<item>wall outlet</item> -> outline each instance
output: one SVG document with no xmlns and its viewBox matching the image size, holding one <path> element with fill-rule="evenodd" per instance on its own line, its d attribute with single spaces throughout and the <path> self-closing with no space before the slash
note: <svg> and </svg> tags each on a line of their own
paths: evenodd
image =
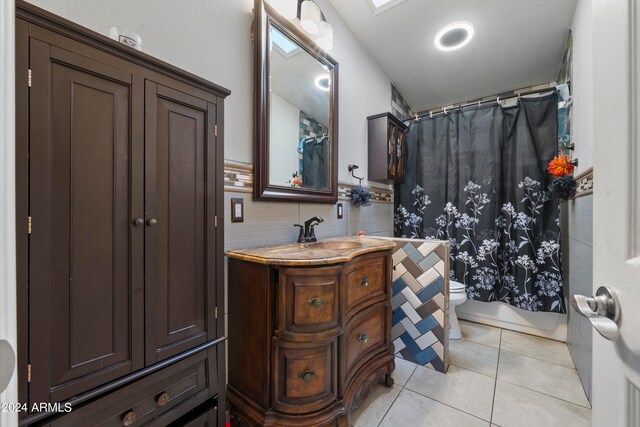
<svg viewBox="0 0 640 427">
<path fill-rule="evenodd" d="M 244 222 L 244 204 L 242 198 L 231 198 L 231 223 L 238 222 Z"/>
</svg>

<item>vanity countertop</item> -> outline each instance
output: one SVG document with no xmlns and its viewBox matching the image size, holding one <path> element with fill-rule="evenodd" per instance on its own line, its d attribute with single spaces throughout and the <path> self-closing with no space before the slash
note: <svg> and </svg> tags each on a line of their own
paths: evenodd
<svg viewBox="0 0 640 427">
<path fill-rule="evenodd" d="M 225 253 L 228 257 L 261 264 L 270 265 L 295 266 L 311 266 L 337 264 L 349 261 L 355 257 L 363 254 L 395 248 L 395 243 L 391 240 L 360 236 L 344 236 L 321 240 L 315 243 L 294 243 L 282 245 L 232 250 Z M 318 247 L 330 242 L 350 242 L 346 244 L 360 244 L 360 246 L 341 249 Z"/>
</svg>

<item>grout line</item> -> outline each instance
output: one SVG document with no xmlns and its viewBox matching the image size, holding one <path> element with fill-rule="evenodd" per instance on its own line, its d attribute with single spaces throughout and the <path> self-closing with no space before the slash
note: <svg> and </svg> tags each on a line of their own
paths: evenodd
<svg viewBox="0 0 640 427">
<path fill-rule="evenodd" d="M 468 339 L 463 337 L 462 339 L 455 341 L 461 342 L 465 342 L 480 345 L 484 347 L 490 348 L 493 349 L 499 349 L 499 347 L 489 346 L 491 345 L 484 344 L 474 341 L 472 341 Z"/>
<path fill-rule="evenodd" d="M 468 367 L 466 367 L 460 366 L 454 363 L 450 363 L 449 367 L 450 366 L 454 366 L 460 369 L 464 369 L 465 370 L 470 371 L 476 374 L 485 376 L 490 378 L 494 378 L 496 377 L 486 374 L 488 373 L 479 372 L 473 369 L 471 369 Z"/>
<path fill-rule="evenodd" d="M 409 392 L 411 392 L 435 402 L 443 405 L 453 409 L 457 411 L 471 416 L 485 422 L 489 422 L 490 424 L 490 421 L 473 414 L 460 409 L 444 402 L 442 402 L 434 398 L 421 393 L 421 392 L 416 391 L 408 388 L 404 388 Z"/>
<path fill-rule="evenodd" d="M 587 406 L 577 403 L 555 396 L 536 390 L 526 387 L 520 384 L 513 383 L 505 380 L 500 380 L 508 384 L 525 389 L 526 390 L 546 396 L 551 398 L 557 400 L 576 406 L 587 409 L 592 410 L 591 403 L 587 400 L 590 406 Z M 586 392 L 585 397 L 586 399 Z M 582 388 L 584 394 L 583 388 Z"/>
<path fill-rule="evenodd" d="M 502 350 L 501 348 L 501 352 L 502 351 L 519 356 L 524 357 L 535 360 L 536 361 L 546 363 L 555 366 L 571 370 L 577 371 L 575 365 L 572 367 L 551 362 L 552 361 L 542 359 L 525 354 L 519 353 L 514 351 L 506 350 Z M 572 357 L 570 353 L 569 352 L 570 357 Z"/>
<path fill-rule="evenodd" d="M 377 425 L 379 427 L 384 419 L 387 415 L 390 410 L 393 406 L 400 395 L 404 389 L 404 387 L 400 387 L 400 391 L 399 392 L 396 396 L 393 401 L 389 406 L 382 417 L 381 418 Z"/>
<path fill-rule="evenodd" d="M 495 379 L 496 378 L 492 376 L 485 373 L 481 373 L 468 368 L 469 367 L 464 367 L 453 364 L 450 364 L 450 367 L 453 366 L 460 370 L 475 373 L 473 374 L 484 376 L 491 379 Z M 435 369 L 425 367 L 427 366 L 422 366 L 426 369 L 430 369 L 428 370 L 433 371 L 442 375 L 449 375 L 448 371 L 446 374 L 435 370 Z M 404 387 L 408 389 L 414 391 L 416 391 L 406 386 Z"/>
<path fill-rule="evenodd" d="M 500 335 L 498 351 L 498 356 L 496 368 L 496 372 L 494 384 L 494 389 L 492 403 L 491 408 L 491 412 L 490 423 L 493 424 L 493 417 L 495 405 L 496 393 L 497 389 L 498 373 L 500 357 L 500 355 L 502 351 L 501 347 L 502 345 L 502 337 L 503 329 L 500 329 Z"/>
<path fill-rule="evenodd" d="M 405 388 L 417 370 L 418 365 L 419 366 L 422 366 L 426 368 L 426 366 L 415 364 L 417 363 L 411 362 L 410 363 L 414 364 L 414 367 L 411 374 L 410 374 L 405 383 L 402 387 Z"/>
</svg>

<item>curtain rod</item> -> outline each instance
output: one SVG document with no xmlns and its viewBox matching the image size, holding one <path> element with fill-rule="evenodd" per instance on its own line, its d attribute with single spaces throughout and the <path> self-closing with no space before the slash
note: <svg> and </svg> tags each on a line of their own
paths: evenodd
<svg viewBox="0 0 640 427">
<path fill-rule="evenodd" d="M 416 113 L 413 118 L 403 120 L 403 122 L 417 121 L 425 117 L 434 117 L 440 114 L 445 114 L 449 111 L 454 110 L 460 110 L 466 107 L 473 106 L 479 106 L 491 103 L 497 103 L 502 100 L 517 98 L 521 98 L 522 96 L 526 96 L 548 92 L 554 92 L 558 89 L 555 87 L 550 87 L 550 88 L 531 91 L 518 94 L 514 94 L 503 97 L 499 95 L 494 99 L 483 101 L 470 102 L 462 105 L 449 108 L 444 107 L 435 112 L 430 112 L 426 110 Z"/>
</svg>

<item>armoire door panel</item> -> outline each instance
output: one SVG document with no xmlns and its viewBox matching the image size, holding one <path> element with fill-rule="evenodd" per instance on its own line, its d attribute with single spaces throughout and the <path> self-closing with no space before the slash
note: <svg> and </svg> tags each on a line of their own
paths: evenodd
<svg viewBox="0 0 640 427">
<path fill-rule="evenodd" d="M 145 252 L 147 277 L 146 284 L 147 305 L 146 358 L 148 364 L 167 358 L 207 341 L 207 295 L 206 288 L 208 268 L 206 261 L 207 225 L 206 185 L 207 103 L 197 98 L 147 81 L 146 86 L 146 219 L 157 219 L 157 224 L 147 227 Z"/>
<path fill-rule="evenodd" d="M 132 230 L 132 191 L 139 192 L 142 183 L 130 181 L 132 168 L 144 166 L 131 164 L 132 153 L 143 142 L 131 140 L 132 123 L 136 114 L 131 108 L 133 87 L 131 76 L 117 70 L 83 57 L 31 40 L 41 48 L 32 50 L 32 55 L 49 55 L 33 59 L 33 73 L 39 76 L 31 90 L 31 102 L 33 106 L 51 105 L 50 114 L 39 117 L 38 123 L 32 120 L 31 157 L 37 166 L 31 177 L 32 218 L 35 226 L 31 236 L 31 246 L 44 245 L 47 253 L 36 250 L 31 251 L 32 268 L 39 270 L 31 279 L 32 292 L 42 292 L 47 298 L 32 300 L 31 363 L 48 365 L 48 376 L 33 378 L 32 386 L 46 388 L 52 401 L 62 400 L 129 373 L 142 366 L 142 347 L 131 338 L 143 326 L 133 318 L 133 310 L 141 310 L 142 269 L 132 267 L 132 247 L 143 240 L 142 230 Z M 42 348 L 40 337 L 47 334 L 49 347 Z M 39 235 L 39 229 L 49 228 L 49 233 Z"/>
</svg>

